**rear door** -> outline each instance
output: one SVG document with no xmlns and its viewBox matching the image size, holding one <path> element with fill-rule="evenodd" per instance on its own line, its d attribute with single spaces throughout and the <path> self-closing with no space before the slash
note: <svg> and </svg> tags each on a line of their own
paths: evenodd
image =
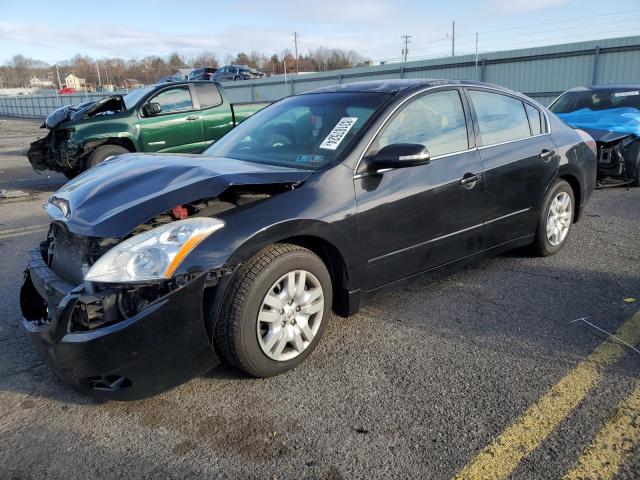
<svg viewBox="0 0 640 480">
<path fill-rule="evenodd" d="M 537 222 L 538 211 L 546 189 L 558 169 L 559 158 L 549 134 L 545 115 L 537 107 L 517 97 L 493 90 L 477 88 L 468 88 L 467 93 L 475 117 L 478 147 L 485 171 L 486 206 L 485 213 L 485 248 L 490 248 L 512 240 L 534 234 Z"/>
<path fill-rule="evenodd" d="M 153 96 L 144 104 L 158 103 L 162 111 L 156 115 L 148 115 L 144 113 L 144 105 L 140 108 L 140 124 L 142 141 L 146 152 L 171 152 L 188 153 L 196 151 L 204 147 L 205 143 L 201 113 L 197 97 L 188 84 L 165 88 Z"/>
<path fill-rule="evenodd" d="M 382 147 L 397 143 L 418 143 L 426 146 L 431 156 L 430 163 L 416 167 L 402 168 L 374 174 L 358 171 L 354 181 L 358 213 L 359 239 L 363 263 L 365 289 L 370 290 L 383 285 L 445 264 L 480 251 L 482 247 L 483 207 L 484 203 L 482 165 L 467 126 L 470 116 L 460 89 L 449 88 L 424 94 L 409 101 L 385 125 L 364 156 L 375 154 Z"/>
<path fill-rule="evenodd" d="M 201 110 L 202 122 L 204 133 L 204 142 L 206 146 L 210 145 L 216 141 L 232 128 L 234 125 L 233 115 L 230 104 L 224 104 L 223 99 L 215 83 L 196 83 L 194 86 Z"/>
</svg>

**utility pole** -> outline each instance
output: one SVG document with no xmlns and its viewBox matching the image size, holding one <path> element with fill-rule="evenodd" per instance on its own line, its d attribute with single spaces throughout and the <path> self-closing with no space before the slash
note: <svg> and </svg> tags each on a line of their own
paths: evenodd
<svg viewBox="0 0 640 480">
<path fill-rule="evenodd" d="M 55 69 L 56 67 L 56 72 L 57 76 L 59 89 L 61 90 L 62 88 L 58 67 L 56 64 Z"/>
<path fill-rule="evenodd" d="M 453 21 L 452 24 L 452 57 L 455 56 L 455 21 Z"/>
<path fill-rule="evenodd" d="M 297 32 L 294 32 L 293 35 L 294 39 L 294 43 L 296 67 L 296 74 L 300 73 L 299 72 L 298 59 L 298 36 Z"/>
<path fill-rule="evenodd" d="M 100 74 L 99 65 L 98 61 L 96 59 L 96 66 L 98 78 L 98 85 L 101 86 L 101 78 Z"/>
<path fill-rule="evenodd" d="M 404 47 L 402 51 L 403 59 L 403 63 L 406 63 L 409 49 L 408 48 L 408 44 L 411 43 L 410 40 L 413 37 L 409 35 L 402 35 L 400 38 L 404 40 Z"/>
<path fill-rule="evenodd" d="M 478 32 L 476 32 L 475 37 L 475 78 L 477 81 L 478 77 Z"/>
</svg>

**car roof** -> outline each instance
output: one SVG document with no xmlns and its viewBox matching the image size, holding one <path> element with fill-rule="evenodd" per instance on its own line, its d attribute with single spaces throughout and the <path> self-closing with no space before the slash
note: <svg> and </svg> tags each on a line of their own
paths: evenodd
<svg viewBox="0 0 640 480">
<path fill-rule="evenodd" d="M 374 92 L 394 94 L 411 89 L 427 87 L 446 86 L 459 86 L 461 85 L 489 87 L 509 93 L 519 95 L 523 95 L 519 93 L 498 85 L 484 82 L 462 80 L 440 79 L 390 79 L 386 80 L 378 80 L 349 83 L 325 87 L 300 94 L 308 93 L 355 92 Z"/>
<path fill-rule="evenodd" d="M 595 91 L 618 90 L 618 89 L 625 90 L 640 90 L 640 84 L 596 84 L 598 85 L 582 86 L 573 88 L 569 90 L 569 92 L 580 91 Z"/>
<path fill-rule="evenodd" d="M 195 84 L 214 84 L 217 83 L 209 80 L 178 80 L 180 81 L 168 82 L 162 82 L 149 85 L 147 86 L 152 87 L 165 87 L 170 84 L 172 86 L 180 85 Z"/>
</svg>

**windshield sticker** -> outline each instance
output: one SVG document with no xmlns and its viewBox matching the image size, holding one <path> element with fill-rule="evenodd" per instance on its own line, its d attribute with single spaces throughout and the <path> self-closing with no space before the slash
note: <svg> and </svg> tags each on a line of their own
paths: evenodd
<svg viewBox="0 0 640 480">
<path fill-rule="evenodd" d="M 336 125 L 319 147 L 319 148 L 331 150 L 336 150 L 347 134 L 359 118 L 355 117 L 343 117 Z"/>
<path fill-rule="evenodd" d="M 302 154 L 297 157 L 296 162 L 315 164 L 319 164 L 323 162 L 325 157 L 323 156 L 325 155 L 316 155 Z"/>
<path fill-rule="evenodd" d="M 640 95 L 640 91 L 629 91 L 625 92 L 618 92 L 614 93 L 614 97 L 620 97 L 635 96 Z"/>
</svg>

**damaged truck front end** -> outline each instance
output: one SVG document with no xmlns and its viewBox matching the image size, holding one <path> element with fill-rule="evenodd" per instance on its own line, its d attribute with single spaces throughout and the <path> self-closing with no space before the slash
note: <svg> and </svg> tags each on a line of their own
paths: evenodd
<svg viewBox="0 0 640 480">
<path fill-rule="evenodd" d="M 76 123 L 85 119 L 118 113 L 126 111 L 125 104 L 121 95 L 115 95 L 101 99 L 97 102 L 87 102 L 62 107 L 49 114 L 41 127 L 49 130 L 48 134 L 43 138 L 31 143 L 27 156 L 32 166 L 36 171 L 41 172 L 49 169 L 64 173 L 70 178 L 76 175 L 84 167 L 83 163 L 88 152 L 86 144 L 74 141 L 73 137 L 76 130 Z"/>
<path fill-rule="evenodd" d="M 310 173 L 301 171 L 277 172 L 269 172 L 265 167 L 241 168 L 234 162 L 197 156 L 183 158 L 181 163 L 172 162 L 172 157 L 129 154 L 107 164 L 102 164 L 70 182 L 52 196 L 45 207 L 52 221 L 47 237 L 38 248 L 28 251 L 28 262 L 20 297 L 24 328 L 38 353 L 63 380 L 78 389 L 111 399 L 132 400 L 162 392 L 209 370 L 219 363 L 212 341 L 212 316 L 221 294 L 218 287 L 228 280 L 240 263 L 232 255 L 224 254 L 220 260 L 204 265 L 181 266 L 182 260 L 207 236 L 225 226 L 225 216 L 292 189 Z M 105 180 L 100 170 L 109 167 L 114 175 Z M 127 185 L 122 184 L 121 172 L 128 172 Z M 127 265 L 124 272 L 114 273 L 124 261 Z M 170 253 L 163 264 L 162 248 Z M 165 242 L 151 248 L 145 248 L 155 241 Z M 158 189 L 158 185 L 167 185 L 166 190 Z"/>
</svg>

